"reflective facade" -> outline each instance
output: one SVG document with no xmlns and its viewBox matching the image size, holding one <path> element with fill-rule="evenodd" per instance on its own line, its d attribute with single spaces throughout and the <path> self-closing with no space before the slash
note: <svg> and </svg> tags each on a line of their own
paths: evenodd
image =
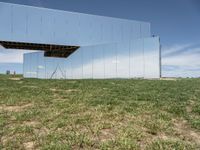
<svg viewBox="0 0 200 150">
<path fill-rule="evenodd" d="M 80 48 L 66 58 L 62 58 L 44 57 L 44 52 L 29 53 L 24 55 L 24 77 L 31 78 L 54 79 L 83 79 L 126 78 L 160 78 L 160 42 L 158 37 L 151 37 L 150 24 L 151 23 L 114 18 L 77 13 L 41 8 L 20 5 L 3 3 L 0 2 L 0 19 L 3 20 L 0 25 L 0 41 L 13 41 L 33 43 L 52 44 L 75 46 L 80 46 Z"/>
<path fill-rule="evenodd" d="M 24 76 L 26 77 L 48 79 L 97 79 L 120 78 L 160 78 L 160 73 L 159 50 L 160 52 L 159 37 L 155 37 L 153 38 L 149 38 L 137 39 L 129 42 L 106 44 L 102 45 L 90 46 L 82 47 L 67 58 L 54 58 L 44 57 L 44 52 L 30 53 L 24 55 Z"/>
<path fill-rule="evenodd" d="M 16 41 L 32 43 L 36 43 L 57 44 L 61 45 L 84 46 L 102 44 L 114 42 L 118 42 L 150 36 L 150 24 L 145 22 L 133 21 L 107 17 L 97 16 L 85 14 L 56 10 L 26 6 L 13 4 L 3 3 L 0 2 L 0 17 L 1 21 L 0 26 L 0 40 L 9 41 Z"/>
</svg>

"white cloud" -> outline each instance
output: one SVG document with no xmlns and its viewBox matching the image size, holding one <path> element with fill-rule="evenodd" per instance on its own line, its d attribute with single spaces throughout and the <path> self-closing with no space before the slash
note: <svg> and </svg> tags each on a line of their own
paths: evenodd
<svg viewBox="0 0 200 150">
<path fill-rule="evenodd" d="M 177 66 L 181 67 L 182 66 L 189 66 L 194 67 L 198 65 L 200 65 L 200 60 L 199 62 L 200 56 L 200 54 L 190 54 L 186 53 L 188 54 L 183 54 L 167 57 L 163 57 L 162 64 L 164 65 Z"/>
<path fill-rule="evenodd" d="M 183 45 L 176 45 L 169 47 L 164 47 L 162 50 L 162 55 L 165 56 L 178 51 L 186 48 L 192 46 L 192 44 L 185 44 Z"/>
<path fill-rule="evenodd" d="M 185 45 L 173 46 L 169 48 L 164 48 L 163 51 L 162 64 L 164 69 L 163 70 L 163 76 L 172 77 L 170 76 L 177 77 L 200 77 L 200 60 L 199 62 L 200 56 L 200 47 L 195 47 L 194 49 L 193 45 L 189 44 Z M 167 70 L 166 67 L 170 67 L 175 69 L 173 69 Z"/>
</svg>

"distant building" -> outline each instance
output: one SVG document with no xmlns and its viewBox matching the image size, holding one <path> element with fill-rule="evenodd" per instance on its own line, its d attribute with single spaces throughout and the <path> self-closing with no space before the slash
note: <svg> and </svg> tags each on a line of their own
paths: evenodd
<svg viewBox="0 0 200 150">
<path fill-rule="evenodd" d="M 160 78 L 161 72 L 160 61 L 160 42 L 159 37 L 151 36 L 150 27 L 150 23 L 145 22 L 106 17 L 70 12 L 57 10 L 5 3 L 0 3 L 0 19 L 3 20 L 0 24 L 0 43 L 4 48 L 11 49 L 40 50 L 41 52 L 28 53 L 24 55 L 24 77 L 29 78 L 54 79 L 87 79 L 91 78 L 96 79 L 121 78 Z"/>
</svg>

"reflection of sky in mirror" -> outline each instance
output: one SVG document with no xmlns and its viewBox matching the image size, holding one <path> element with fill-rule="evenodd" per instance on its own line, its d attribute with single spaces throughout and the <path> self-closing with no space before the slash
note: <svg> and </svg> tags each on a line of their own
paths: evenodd
<svg viewBox="0 0 200 150">
<path fill-rule="evenodd" d="M 181 76 L 186 74 L 189 76 L 199 76 L 199 66 L 198 62 L 200 57 L 198 52 L 199 46 L 195 48 L 191 47 L 184 49 L 185 45 L 197 45 L 199 40 L 200 30 L 198 30 L 200 25 L 200 4 L 199 0 L 175 0 L 177 1 L 171 0 L 166 1 L 154 0 L 150 1 L 142 0 L 138 1 L 132 0 L 123 1 L 109 0 L 110 1 L 104 0 L 99 1 L 89 0 L 80 1 L 72 0 L 68 0 L 67 2 L 64 0 L 55 1 L 51 0 L 46 1 L 38 0 L 0 0 L 6 2 L 12 2 L 31 5 L 54 8 L 72 11 L 76 11 L 85 13 L 116 17 L 123 18 L 141 20 L 148 21 L 152 23 L 152 33 L 160 36 L 163 47 L 163 76 Z M 14 62 L 15 63 L 21 63 L 21 60 L 16 59 L 22 57 L 21 51 L 13 52 L 13 54 L 9 53 L 10 57 L 4 55 L 2 51 L 0 51 L 0 64 L 5 63 L 5 59 L 6 60 L 10 60 L 10 63 Z M 3 67 L 6 65 L 0 65 L 0 71 L 4 73 L 7 67 Z M 170 54 L 168 52 L 172 50 L 177 51 Z M 16 70 L 23 65 L 17 65 Z M 62 31 L 59 35 L 62 37 Z M 110 7 L 112 4 L 112 12 Z"/>
<path fill-rule="evenodd" d="M 44 57 L 42 52 L 38 53 L 26 54 L 24 59 L 25 63 L 24 71 L 26 77 L 49 78 L 53 79 L 56 78 L 73 79 L 77 79 L 100 78 L 135 78 L 133 77 L 142 78 L 159 78 L 159 72 L 160 74 L 159 65 L 159 38 L 150 38 L 135 40 L 130 42 L 126 42 L 109 44 L 102 45 L 81 47 L 78 51 L 76 51 L 71 55 L 67 58 L 52 58 Z"/>
</svg>

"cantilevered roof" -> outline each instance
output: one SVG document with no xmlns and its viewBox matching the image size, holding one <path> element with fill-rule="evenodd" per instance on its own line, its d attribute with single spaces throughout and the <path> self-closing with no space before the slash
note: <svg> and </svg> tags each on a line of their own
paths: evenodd
<svg viewBox="0 0 200 150">
<path fill-rule="evenodd" d="M 45 56 L 50 57 L 67 57 L 79 48 L 79 46 L 71 46 L 61 45 L 47 44 L 31 43 L 20 42 L 4 41 L 0 41 L 0 45 L 5 48 L 8 49 L 13 49 L 30 50 L 38 50 L 45 51 Z"/>
</svg>

